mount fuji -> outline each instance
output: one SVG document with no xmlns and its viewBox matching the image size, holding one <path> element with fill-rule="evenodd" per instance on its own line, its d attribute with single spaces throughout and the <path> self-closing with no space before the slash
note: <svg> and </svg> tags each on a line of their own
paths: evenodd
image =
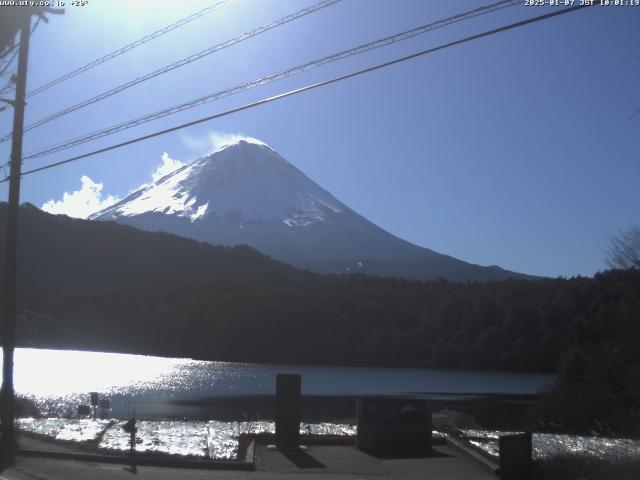
<svg viewBox="0 0 640 480">
<path fill-rule="evenodd" d="M 271 148 L 260 141 L 245 139 L 225 146 L 213 153 L 180 168 L 150 184 L 141 188 L 119 202 L 90 216 L 92 220 L 113 221 L 149 231 L 162 231 L 214 244 L 234 245 L 247 244 L 274 258 L 298 267 L 321 273 L 360 273 L 423 280 L 443 278 L 453 281 L 486 281 L 526 276 L 494 266 L 487 267 L 468 263 L 407 242 L 385 231 L 352 210 L 314 182 Z"/>
</svg>

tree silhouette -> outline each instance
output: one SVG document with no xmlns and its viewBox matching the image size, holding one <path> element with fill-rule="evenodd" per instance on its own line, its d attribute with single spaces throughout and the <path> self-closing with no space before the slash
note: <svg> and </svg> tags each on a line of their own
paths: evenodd
<svg viewBox="0 0 640 480">
<path fill-rule="evenodd" d="M 608 255 L 606 261 L 608 266 L 612 268 L 624 269 L 635 268 L 640 268 L 640 227 L 635 226 L 610 237 L 610 243 L 608 251 Z"/>
</svg>

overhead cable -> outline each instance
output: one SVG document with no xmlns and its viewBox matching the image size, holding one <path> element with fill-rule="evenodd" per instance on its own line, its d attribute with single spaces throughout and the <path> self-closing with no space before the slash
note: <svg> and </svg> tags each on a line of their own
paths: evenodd
<svg viewBox="0 0 640 480">
<path fill-rule="evenodd" d="M 213 93 L 167 108 L 78 137 L 28 153 L 23 159 L 36 158 L 51 154 L 131 128 L 164 117 L 189 109 L 269 83 L 296 75 L 317 67 L 409 39 L 446 26 L 495 11 L 504 8 L 520 4 L 520 0 L 508 0 L 498 2 L 418 27 L 324 57 L 303 64 Z"/>
<path fill-rule="evenodd" d="M 296 89 L 235 108 L 155 132 L 83 154 L 22 172 L 23 176 L 50 169 L 116 149 L 202 123 L 243 111 L 288 97 L 368 73 L 452 47 L 458 45 L 509 30 L 513 29 L 592 6 L 591 4 L 584 4 L 554 11 L 550 13 L 531 18 L 460 39 L 386 62 L 382 63 L 344 75 Z M 1 183 L 8 181 L 8 177 L 0 181 Z"/>
<path fill-rule="evenodd" d="M 27 97 L 35 95 L 78 75 L 106 62 L 150 41 L 206 15 L 226 4 L 235 0 L 222 0 L 210 6 L 209 6 L 143 37 L 93 61 L 88 63 L 37 88 L 27 93 Z"/>
<path fill-rule="evenodd" d="M 41 119 L 25 127 L 23 131 L 26 132 L 38 127 L 58 118 L 108 98 L 116 94 L 134 86 L 191 63 L 220 50 L 224 49 L 265 32 L 339 2 L 343 0 L 323 0 L 313 5 L 302 9 L 296 12 L 257 28 L 234 38 L 218 44 L 184 58 L 178 61 L 154 71 L 120 85 Z M 10 139 L 12 135 L 8 133 L 0 139 L 0 143 Z"/>
</svg>

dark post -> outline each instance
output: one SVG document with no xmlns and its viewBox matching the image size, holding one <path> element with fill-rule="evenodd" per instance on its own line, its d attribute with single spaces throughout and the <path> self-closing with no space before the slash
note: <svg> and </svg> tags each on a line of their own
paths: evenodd
<svg viewBox="0 0 640 480">
<path fill-rule="evenodd" d="M 14 110 L 12 146 L 10 165 L 9 194 L 7 213 L 4 290 L 3 358 L 3 365 L 1 431 L 0 447 L 3 462 L 10 461 L 13 457 L 15 444 L 14 425 L 14 385 L 13 378 L 17 299 L 16 277 L 17 265 L 17 243 L 21 166 L 27 67 L 30 33 L 31 13 L 28 9 L 20 18 L 20 40 Z"/>
<path fill-rule="evenodd" d="M 106 417 L 106 412 L 111 409 L 110 408 L 110 403 L 109 399 L 107 399 L 103 398 L 98 401 L 98 406 L 101 410 L 101 419 L 105 419 Z"/>
<path fill-rule="evenodd" d="M 130 434 L 130 446 L 131 466 L 131 470 L 136 473 L 136 459 L 135 455 L 136 435 L 137 431 L 135 415 L 135 410 L 134 408 L 133 417 L 127 421 L 123 427 L 123 429 L 125 432 Z"/>
<path fill-rule="evenodd" d="M 500 471 L 500 476 L 501 480 L 530 480 L 532 477 L 532 433 L 521 433 L 519 434 L 503 435 L 499 437 Z"/>
<path fill-rule="evenodd" d="M 78 405 L 77 408 L 77 413 L 79 418 L 90 415 L 90 409 L 89 405 Z"/>
<path fill-rule="evenodd" d="M 279 449 L 294 448 L 299 446 L 301 407 L 301 376 L 297 374 L 278 374 L 276 378 L 276 445 Z"/>
<path fill-rule="evenodd" d="M 98 405 L 99 400 L 99 396 L 98 392 L 90 392 L 90 401 L 91 405 L 93 408 L 93 418 L 95 421 L 96 417 L 96 409 Z"/>
</svg>

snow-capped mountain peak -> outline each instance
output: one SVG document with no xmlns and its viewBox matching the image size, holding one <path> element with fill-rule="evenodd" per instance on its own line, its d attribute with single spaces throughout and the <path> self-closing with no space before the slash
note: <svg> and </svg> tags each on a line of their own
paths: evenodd
<svg viewBox="0 0 640 480">
<path fill-rule="evenodd" d="M 181 167 L 133 193 L 123 200 L 92 216 L 95 220 L 112 220 L 146 230 L 167 232 L 215 244 L 234 245 L 247 244 L 272 257 L 295 266 L 323 273 L 365 273 L 419 279 L 447 278 L 451 280 L 495 280 L 517 275 L 499 268 L 473 265 L 407 242 L 387 232 L 350 209 L 314 182 L 265 143 L 258 140 L 239 137 L 233 139 L 213 153 Z"/>
<path fill-rule="evenodd" d="M 271 222 L 281 222 L 290 227 L 305 226 L 318 221 L 325 221 L 329 212 L 337 213 L 344 211 L 346 207 L 273 150 L 265 143 L 255 139 L 243 138 L 223 146 L 215 152 L 177 170 L 142 188 L 116 204 L 90 217 L 102 220 L 136 216 L 147 213 L 174 215 L 187 218 L 193 222 L 208 219 L 222 223 Z"/>
</svg>

